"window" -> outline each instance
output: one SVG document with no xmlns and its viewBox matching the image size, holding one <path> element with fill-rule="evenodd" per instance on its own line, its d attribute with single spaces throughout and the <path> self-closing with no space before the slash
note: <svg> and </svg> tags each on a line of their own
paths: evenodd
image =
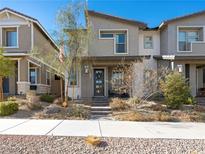
<svg viewBox="0 0 205 154">
<path fill-rule="evenodd" d="M 71 72 L 69 84 L 70 86 L 77 85 L 77 71 L 75 69 L 75 72 L 72 68 Z"/>
<path fill-rule="evenodd" d="M 105 33 L 101 32 L 100 34 L 100 38 L 113 38 L 113 34 L 111 33 Z"/>
<path fill-rule="evenodd" d="M 179 45 L 178 43 L 179 47 L 179 51 L 191 51 L 191 42 L 199 41 L 199 35 L 198 31 L 194 30 L 196 31 L 193 30 L 193 31 L 188 30 L 190 31 L 182 30 L 180 30 L 179 33 Z"/>
<path fill-rule="evenodd" d="M 37 84 L 37 72 L 36 68 L 30 68 L 29 75 L 30 83 L 33 84 Z"/>
<path fill-rule="evenodd" d="M 116 53 L 126 53 L 126 48 L 124 47 L 126 47 L 125 43 L 126 45 L 125 41 L 126 43 L 126 38 L 125 34 L 117 34 L 115 35 L 116 47 Z"/>
<path fill-rule="evenodd" d="M 3 42 L 5 47 L 17 47 L 17 28 L 3 28 L 3 32 L 4 36 L 3 34 L 4 38 L 4 42 Z"/>
<path fill-rule="evenodd" d="M 112 87 L 113 91 L 114 89 L 118 89 L 121 85 L 122 87 L 123 81 L 123 72 L 121 71 L 113 71 L 112 74 Z"/>
<path fill-rule="evenodd" d="M 50 77 L 51 79 L 50 72 L 46 71 L 46 84 L 49 85 L 51 84 L 51 82 L 50 79 L 51 81 Z"/>
<path fill-rule="evenodd" d="M 152 36 L 145 36 L 144 39 L 144 49 L 153 49 L 153 40 Z"/>
</svg>

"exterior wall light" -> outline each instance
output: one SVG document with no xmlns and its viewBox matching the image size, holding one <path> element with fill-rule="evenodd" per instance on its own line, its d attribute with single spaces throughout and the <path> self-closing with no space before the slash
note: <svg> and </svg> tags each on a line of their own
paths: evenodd
<svg viewBox="0 0 205 154">
<path fill-rule="evenodd" d="M 89 66 L 88 65 L 84 65 L 84 73 L 87 74 L 89 73 Z"/>
</svg>

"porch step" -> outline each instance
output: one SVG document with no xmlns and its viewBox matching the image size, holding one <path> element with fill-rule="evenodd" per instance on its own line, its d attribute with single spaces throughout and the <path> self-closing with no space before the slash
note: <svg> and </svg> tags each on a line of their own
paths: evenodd
<svg viewBox="0 0 205 154">
<path fill-rule="evenodd" d="M 196 97 L 196 101 L 198 105 L 205 105 L 205 97 Z"/>
<path fill-rule="evenodd" d="M 111 111 L 111 108 L 109 106 L 101 107 L 97 106 L 99 107 L 96 106 L 92 106 L 94 107 L 91 107 L 91 111 Z"/>
<path fill-rule="evenodd" d="M 98 116 L 103 115 L 107 115 L 113 113 L 110 111 L 91 111 L 91 115 L 93 116 L 96 115 L 100 115 Z"/>
<path fill-rule="evenodd" d="M 91 114 L 92 116 L 97 115 L 107 115 L 112 113 L 111 108 L 110 109 L 109 105 L 105 105 L 107 106 L 91 106 L 90 111 L 91 109 Z"/>
</svg>

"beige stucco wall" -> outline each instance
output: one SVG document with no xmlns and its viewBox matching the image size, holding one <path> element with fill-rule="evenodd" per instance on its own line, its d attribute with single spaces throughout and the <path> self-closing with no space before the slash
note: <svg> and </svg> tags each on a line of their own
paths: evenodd
<svg viewBox="0 0 205 154">
<path fill-rule="evenodd" d="M 99 39 L 99 30 L 102 29 L 111 29 L 115 30 L 120 29 L 128 30 L 128 54 L 124 54 L 127 55 L 137 55 L 139 54 L 138 49 L 139 47 L 138 42 L 139 28 L 136 26 L 126 23 L 114 21 L 110 19 L 106 19 L 102 17 L 92 16 L 90 16 L 90 19 L 92 27 L 93 34 L 90 45 L 89 46 L 89 51 L 88 51 L 90 56 L 116 56 L 120 55 L 114 54 L 114 40 L 112 39 Z"/>
<path fill-rule="evenodd" d="M 139 55 L 160 55 L 160 32 L 158 31 L 146 31 L 140 30 L 139 33 Z M 146 36 L 152 36 L 153 42 L 153 48 L 151 49 L 145 49 L 144 46 L 144 37 Z"/>
<path fill-rule="evenodd" d="M 34 49 L 39 50 L 41 52 L 45 52 L 43 53 L 47 54 L 52 51 L 55 51 L 55 49 L 51 44 L 51 43 L 42 33 L 38 27 L 34 24 L 33 28 L 34 32 Z"/>
<path fill-rule="evenodd" d="M 193 54 L 195 55 L 200 54 L 205 54 L 205 51 L 198 50 L 195 48 L 196 49 L 192 51 L 194 52 L 177 52 L 177 26 L 199 26 L 203 28 L 205 25 L 205 14 L 201 14 L 203 15 L 199 15 L 180 20 L 174 21 L 168 24 L 165 28 L 161 30 L 161 48 L 162 54 L 184 54 L 188 55 Z M 202 39 L 205 35 L 205 32 L 204 32 L 200 34 Z M 201 48 L 202 48 L 205 46 L 203 45 Z"/>
</svg>

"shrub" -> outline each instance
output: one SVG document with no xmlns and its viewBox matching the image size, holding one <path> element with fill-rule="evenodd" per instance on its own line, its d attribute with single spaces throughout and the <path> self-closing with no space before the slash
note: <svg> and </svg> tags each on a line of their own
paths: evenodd
<svg viewBox="0 0 205 154">
<path fill-rule="evenodd" d="M 16 97 L 14 96 L 10 96 L 12 97 L 8 97 L 7 100 L 10 101 L 16 101 Z"/>
<path fill-rule="evenodd" d="M 167 109 L 166 105 L 159 104 L 155 104 L 149 107 L 154 111 L 166 111 Z"/>
<path fill-rule="evenodd" d="M 89 113 L 88 108 L 87 110 L 84 106 L 80 105 L 75 105 L 73 104 L 69 106 L 68 109 L 68 116 L 81 118 L 86 119 L 89 117 Z"/>
<path fill-rule="evenodd" d="M 112 110 L 116 111 L 120 111 L 128 109 L 130 107 L 126 102 L 125 100 L 117 98 L 115 98 L 111 100 L 110 106 L 112 109 Z"/>
<path fill-rule="evenodd" d="M 16 102 L 10 101 L 6 101 L 4 102 L 0 102 L 0 116 L 5 116 L 13 114 L 18 111 L 18 104 Z"/>
<path fill-rule="evenodd" d="M 177 119 L 176 119 L 169 114 L 170 113 L 163 112 L 159 112 L 157 115 L 157 120 L 159 121 L 163 121 L 170 122 L 177 121 Z"/>
<path fill-rule="evenodd" d="M 181 107 L 183 103 L 186 103 L 188 99 L 191 95 L 190 93 L 190 89 L 186 82 L 186 80 L 180 73 L 175 71 L 176 72 L 172 72 L 165 77 L 165 80 L 160 82 L 160 87 L 165 97 L 166 102 L 168 107 L 173 109 L 177 109 Z"/>
<path fill-rule="evenodd" d="M 40 100 L 45 102 L 52 103 L 54 101 L 54 97 L 50 95 L 46 94 L 42 95 L 41 94 Z"/>
<path fill-rule="evenodd" d="M 137 97 L 132 97 L 134 98 L 129 98 L 128 102 L 127 100 L 128 104 L 133 105 L 139 104 L 142 100 L 141 99 Z"/>
</svg>

